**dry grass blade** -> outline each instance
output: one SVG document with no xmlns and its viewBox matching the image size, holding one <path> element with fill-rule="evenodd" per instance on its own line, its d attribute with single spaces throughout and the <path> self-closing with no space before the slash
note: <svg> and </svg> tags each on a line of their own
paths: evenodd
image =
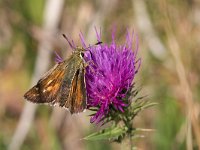
<svg viewBox="0 0 200 150">
<path fill-rule="evenodd" d="M 188 123 L 187 130 L 187 148 L 188 150 L 192 150 L 193 149 L 192 134 L 192 128 L 193 128 L 197 143 L 197 144 L 200 149 L 200 130 L 198 122 L 198 120 L 193 109 L 197 105 L 193 99 L 193 97 L 192 92 L 187 79 L 186 73 L 186 69 L 181 59 L 180 51 L 180 47 L 178 42 L 177 39 L 176 39 L 171 26 L 170 21 L 168 14 L 168 9 L 166 3 L 166 1 L 164 0 L 163 3 L 163 8 L 165 8 L 166 12 L 165 16 L 168 24 L 166 26 L 166 32 L 168 37 L 167 38 L 168 46 L 174 59 L 176 67 L 176 69 L 182 90 L 184 95 L 185 99 L 185 104 L 187 111 L 187 119 Z"/>
</svg>

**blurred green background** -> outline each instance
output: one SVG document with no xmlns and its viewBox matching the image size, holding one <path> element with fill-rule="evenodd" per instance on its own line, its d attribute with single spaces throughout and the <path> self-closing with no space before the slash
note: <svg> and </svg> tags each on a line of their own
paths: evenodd
<svg viewBox="0 0 200 150">
<path fill-rule="evenodd" d="M 144 111 L 137 117 L 134 123 L 135 127 L 154 129 L 156 130 L 152 132 L 144 133 L 145 138 L 135 140 L 135 144 L 139 149 L 150 150 L 148 149 L 169 150 L 200 149 L 200 109 L 199 105 L 200 87 L 200 49 L 200 0 L 128 0 L 124 1 L 120 0 L 87 0 L 83 1 L 67 0 L 36 0 L 32 1 L 24 0 L 5 0 L 0 2 L 0 111 L 0 150 L 9 149 L 36 150 L 34 149 L 47 150 L 61 149 L 72 150 L 99 150 L 124 149 L 123 145 L 103 141 L 91 142 L 80 139 L 93 131 L 101 128 L 90 124 L 88 116 L 89 112 L 71 116 L 66 110 L 57 107 L 53 108 L 45 105 L 36 106 L 27 102 L 23 99 L 23 95 L 41 76 L 46 71 L 54 64 L 54 51 L 56 51 L 65 58 L 71 53 L 69 46 L 62 36 L 62 32 L 74 40 L 77 45 L 80 45 L 79 36 L 80 31 L 82 31 L 88 44 L 94 44 L 96 41 L 94 27 L 101 28 L 102 32 L 102 41 L 108 44 L 111 40 L 111 31 L 114 26 L 116 28 L 117 40 L 119 43 L 123 41 L 125 36 L 126 28 L 133 29 L 139 35 L 139 52 L 138 57 L 142 57 L 142 65 L 138 74 L 135 80 L 138 87 L 142 86 L 142 90 L 141 95 L 147 95 L 147 99 L 159 103 L 159 105 Z"/>
</svg>

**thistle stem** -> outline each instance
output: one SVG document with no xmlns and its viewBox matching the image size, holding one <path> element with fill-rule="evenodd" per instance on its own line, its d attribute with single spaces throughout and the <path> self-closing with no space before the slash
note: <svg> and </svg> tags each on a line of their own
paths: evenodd
<svg viewBox="0 0 200 150">
<path fill-rule="evenodd" d="M 134 146 L 133 143 L 132 137 L 131 134 L 128 134 L 127 138 L 124 139 L 121 144 L 121 150 L 132 150 Z"/>
<path fill-rule="evenodd" d="M 129 135 L 129 138 L 130 150 L 132 150 L 133 146 L 133 141 L 131 135 Z"/>
</svg>

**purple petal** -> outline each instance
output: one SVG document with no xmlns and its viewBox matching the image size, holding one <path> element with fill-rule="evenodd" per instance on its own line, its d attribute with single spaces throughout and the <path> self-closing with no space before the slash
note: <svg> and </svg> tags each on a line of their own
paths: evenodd
<svg viewBox="0 0 200 150">
<path fill-rule="evenodd" d="M 59 63 L 63 61 L 62 57 L 60 56 L 59 55 L 55 50 L 54 53 L 56 55 L 55 60 L 58 64 Z"/>
</svg>

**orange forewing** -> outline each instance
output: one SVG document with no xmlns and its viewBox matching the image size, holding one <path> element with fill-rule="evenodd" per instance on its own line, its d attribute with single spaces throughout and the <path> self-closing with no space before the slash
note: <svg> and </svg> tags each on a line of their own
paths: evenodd
<svg viewBox="0 0 200 150">
<path fill-rule="evenodd" d="M 27 92 L 25 93 L 24 97 L 28 100 L 35 103 L 50 103 L 54 104 L 57 96 L 57 94 L 60 88 L 60 82 L 62 82 L 64 75 L 65 72 L 64 67 L 64 62 L 60 64 L 57 64 L 50 70 L 44 75 L 44 77 L 39 80 L 38 83 Z"/>
</svg>

